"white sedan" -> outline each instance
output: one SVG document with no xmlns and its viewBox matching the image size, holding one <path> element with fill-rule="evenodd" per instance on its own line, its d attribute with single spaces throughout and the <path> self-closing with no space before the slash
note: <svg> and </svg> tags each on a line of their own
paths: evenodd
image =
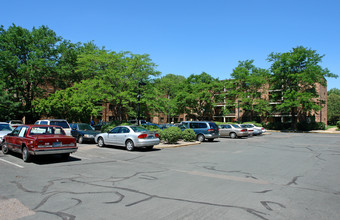
<svg viewBox="0 0 340 220">
<path fill-rule="evenodd" d="M 100 148 L 106 145 L 125 146 L 128 151 L 132 151 L 136 147 L 140 147 L 150 149 L 152 149 L 154 145 L 159 145 L 160 141 L 158 133 L 150 131 L 142 127 L 138 126 L 118 126 L 105 133 L 101 133 L 95 136 L 95 141 Z"/>
</svg>

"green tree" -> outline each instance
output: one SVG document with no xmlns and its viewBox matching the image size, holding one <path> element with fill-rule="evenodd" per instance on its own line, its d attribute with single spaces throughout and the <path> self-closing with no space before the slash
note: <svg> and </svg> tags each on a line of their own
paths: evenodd
<svg viewBox="0 0 340 220">
<path fill-rule="evenodd" d="M 51 94 L 49 98 L 44 101 L 37 102 L 37 108 L 41 113 L 49 115 L 55 115 L 62 112 L 63 117 L 71 121 L 79 121 L 88 122 L 91 116 L 95 116 L 99 115 L 103 108 L 103 104 L 110 103 L 110 109 L 116 117 L 115 120 L 126 120 L 130 117 L 137 117 L 137 104 L 138 84 L 141 80 L 148 83 L 150 76 L 156 76 L 160 73 L 154 70 L 155 64 L 151 62 L 149 55 L 143 55 L 133 54 L 129 52 L 121 52 L 119 53 L 102 50 L 91 50 L 82 53 L 78 56 L 76 73 L 81 73 L 82 76 L 88 78 L 67 89 Z M 147 98 L 143 97 L 140 104 L 146 109 Z M 64 99 L 63 103 L 56 104 L 60 99 Z"/>
<path fill-rule="evenodd" d="M 177 94 L 182 90 L 186 77 L 172 74 L 168 74 L 160 78 L 155 79 L 153 83 L 148 87 L 146 95 L 149 101 L 148 104 L 148 109 L 156 113 L 163 113 L 167 116 L 168 120 L 166 121 L 170 122 L 172 117 L 180 114 L 177 101 Z"/>
<path fill-rule="evenodd" d="M 221 91 L 223 91 L 223 85 L 219 79 L 214 78 L 208 74 L 203 72 L 199 75 L 191 74 L 185 81 L 183 85 L 183 89 L 178 93 L 176 97 L 179 109 L 179 112 L 186 113 L 188 114 L 190 118 L 202 120 L 212 120 L 213 118 L 215 105 L 222 100 L 223 94 L 222 96 Z"/>
<path fill-rule="evenodd" d="M 272 83 L 273 89 L 277 89 L 282 90 L 282 94 L 283 100 L 281 104 L 277 105 L 277 109 L 282 112 L 290 112 L 292 119 L 292 123 L 291 125 L 292 129 L 296 129 L 297 117 L 303 117 L 313 112 L 311 111 L 319 111 L 324 103 L 317 99 L 318 95 L 316 88 L 316 83 L 320 83 L 322 85 L 326 85 L 325 77 L 336 77 L 338 76 L 333 74 L 326 68 L 322 68 L 319 64 L 322 60 L 323 56 L 317 54 L 315 50 L 308 49 L 304 47 L 299 46 L 286 53 L 271 53 L 268 57 L 268 61 L 272 63 L 271 67 L 272 77 Z"/>
<path fill-rule="evenodd" d="M 332 125 L 336 125 L 337 121 L 340 121 L 340 90 L 335 88 L 334 88 L 330 90 L 329 90 L 327 94 L 328 95 L 327 102 L 327 109 L 328 123 Z"/>
<path fill-rule="evenodd" d="M 2 89 L 6 91 L 7 97 L 10 101 L 8 109 L 14 109 L 10 117 L 19 118 L 26 117 L 26 123 L 32 123 L 38 117 L 35 112 L 32 103 L 33 100 L 43 97 L 47 94 L 47 87 L 52 92 L 59 88 L 65 88 L 73 83 L 75 51 L 78 45 L 64 40 L 52 30 L 45 26 L 34 28 L 30 31 L 26 29 L 13 24 L 6 31 L 2 25 L 0 28 L 0 79 L 7 82 Z M 7 111 L 1 107 L 0 111 Z"/>
<path fill-rule="evenodd" d="M 269 103 L 262 95 L 267 90 L 268 82 L 270 75 L 268 70 L 257 67 L 253 64 L 254 60 L 248 60 L 244 61 L 239 61 L 239 65 L 234 69 L 231 75 L 233 79 L 231 81 L 227 81 L 229 90 L 228 95 L 230 98 L 229 100 L 234 103 L 237 98 L 240 106 L 245 112 L 243 116 L 248 121 L 253 121 L 255 115 L 265 117 L 270 110 Z"/>
</svg>

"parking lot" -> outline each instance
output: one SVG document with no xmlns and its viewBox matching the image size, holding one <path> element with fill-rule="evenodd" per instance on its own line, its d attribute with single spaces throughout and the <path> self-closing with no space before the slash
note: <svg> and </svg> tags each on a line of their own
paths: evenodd
<svg viewBox="0 0 340 220">
<path fill-rule="evenodd" d="M 156 148 L 152 150 L 137 150 L 130 153 L 121 147 L 108 147 L 100 148 L 94 144 L 80 144 L 77 152 L 71 155 L 70 160 L 65 162 L 56 156 L 40 157 L 29 163 L 24 163 L 19 155 L 13 154 L 4 155 L 0 152 L 0 207 L 1 219 L 112 219 L 340 219 L 340 135 L 334 134 L 275 133 L 266 135 L 242 139 L 219 138 L 214 141 L 188 146 L 172 148 Z"/>
</svg>

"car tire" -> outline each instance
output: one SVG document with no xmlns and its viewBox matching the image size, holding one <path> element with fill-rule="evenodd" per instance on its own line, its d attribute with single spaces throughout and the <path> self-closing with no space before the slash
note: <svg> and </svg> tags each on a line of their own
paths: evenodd
<svg viewBox="0 0 340 220">
<path fill-rule="evenodd" d="M 134 149 L 134 144 L 132 140 L 127 140 L 125 144 L 127 150 L 129 151 L 133 151 Z"/>
<path fill-rule="evenodd" d="M 102 137 L 99 137 L 98 140 L 98 146 L 100 147 L 104 147 L 105 145 L 104 141 Z"/>
<path fill-rule="evenodd" d="M 200 142 L 204 142 L 205 138 L 204 135 L 200 134 L 197 136 L 197 140 Z"/>
<path fill-rule="evenodd" d="M 230 134 L 230 138 L 234 139 L 237 138 L 237 134 L 233 132 L 231 133 Z"/>
<path fill-rule="evenodd" d="M 31 155 L 30 155 L 27 147 L 25 145 L 22 150 L 22 158 L 24 162 L 29 162 L 31 159 Z"/>
<path fill-rule="evenodd" d="M 9 152 L 9 150 L 6 142 L 3 142 L 2 145 L 2 150 L 3 154 L 8 154 Z"/>
<path fill-rule="evenodd" d="M 78 143 L 81 144 L 83 143 L 83 136 L 80 135 L 78 138 Z"/>
</svg>

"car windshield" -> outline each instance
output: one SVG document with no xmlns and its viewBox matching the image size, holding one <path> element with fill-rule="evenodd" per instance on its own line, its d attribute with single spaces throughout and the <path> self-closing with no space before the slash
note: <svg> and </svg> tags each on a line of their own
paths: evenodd
<svg viewBox="0 0 340 220">
<path fill-rule="evenodd" d="M 235 128 L 240 128 L 240 126 L 235 124 L 230 125 Z"/>
<path fill-rule="evenodd" d="M 14 129 L 8 124 L 0 124 L 0 131 L 11 131 Z"/>
<path fill-rule="evenodd" d="M 142 127 L 138 126 L 131 126 L 130 128 L 135 132 L 141 132 L 148 131 L 148 130 Z"/>
<path fill-rule="evenodd" d="M 63 129 L 59 127 L 32 127 L 30 131 L 29 135 L 33 135 L 50 134 L 60 134 L 65 135 L 65 133 Z"/>
<path fill-rule="evenodd" d="M 57 125 L 62 127 L 63 128 L 70 128 L 67 122 L 65 121 L 52 121 L 51 120 L 50 125 Z"/>
<path fill-rule="evenodd" d="M 20 120 L 13 120 L 12 119 L 11 124 L 22 124 L 24 123 Z"/>
<path fill-rule="evenodd" d="M 88 124 L 78 124 L 79 128 L 79 130 L 94 130 L 94 128 Z"/>
</svg>

